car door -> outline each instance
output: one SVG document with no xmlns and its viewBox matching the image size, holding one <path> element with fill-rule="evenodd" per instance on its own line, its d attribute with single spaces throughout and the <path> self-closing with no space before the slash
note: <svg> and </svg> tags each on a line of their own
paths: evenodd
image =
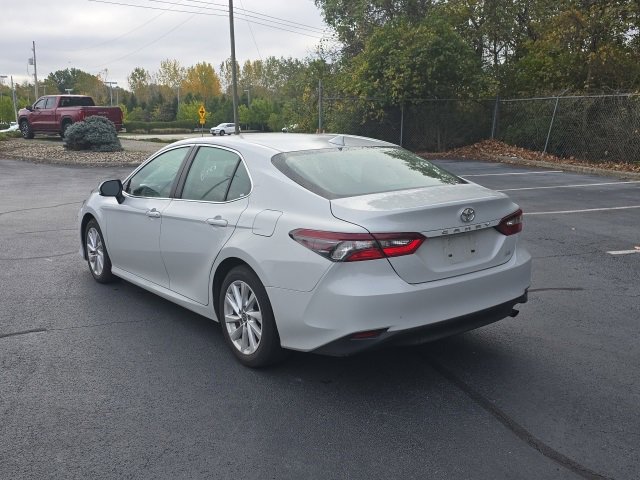
<svg viewBox="0 0 640 480">
<path fill-rule="evenodd" d="M 240 216 L 247 207 L 251 183 L 245 164 L 238 153 L 228 149 L 210 146 L 201 146 L 195 154 L 179 188 L 176 197 L 164 211 L 160 243 L 163 257 L 170 279 L 170 289 L 199 303 L 205 305 L 209 303 L 209 279 L 214 260 L 235 229 Z"/>
<path fill-rule="evenodd" d="M 120 204 L 115 201 L 105 207 L 108 249 L 113 266 L 164 287 L 169 288 L 169 278 L 161 255 L 159 243 L 163 212 L 171 202 L 171 195 L 176 185 L 179 174 L 190 149 L 189 145 L 168 150 L 160 154 L 133 173 L 131 177 L 124 182 L 124 201 Z"/>
<path fill-rule="evenodd" d="M 29 122 L 31 126 L 34 131 L 41 131 L 45 128 L 43 123 L 46 119 L 46 115 L 44 115 L 44 112 L 48 97 L 41 97 L 38 101 L 34 103 L 33 108 L 29 116 Z"/>
<path fill-rule="evenodd" d="M 59 128 L 57 124 L 55 115 L 56 111 L 58 97 L 53 96 L 47 97 L 47 99 L 43 109 L 41 110 L 39 118 L 40 124 L 40 129 L 44 131 L 51 132 L 57 132 Z"/>
</svg>

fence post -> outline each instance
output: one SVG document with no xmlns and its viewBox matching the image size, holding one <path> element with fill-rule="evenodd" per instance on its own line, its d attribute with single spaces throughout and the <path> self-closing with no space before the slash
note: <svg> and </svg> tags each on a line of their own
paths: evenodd
<svg viewBox="0 0 640 480">
<path fill-rule="evenodd" d="M 494 107 L 492 123 L 491 134 L 491 139 L 495 139 L 495 133 L 496 129 L 498 112 L 499 104 L 499 95 L 497 95 Z"/>
<path fill-rule="evenodd" d="M 555 118 L 557 109 L 558 108 L 559 96 L 557 96 L 549 128 L 544 148 L 543 153 L 547 153 L 547 150 L 550 138 L 551 133 Z"/>
<path fill-rule="evenodd" d="M 403 144 L 403 139 L 404 119 L 404 101 L 401 105 L 401 110 L 400 129 L 400 142 L 399 144 L 402 148 Z"/>
</svg>

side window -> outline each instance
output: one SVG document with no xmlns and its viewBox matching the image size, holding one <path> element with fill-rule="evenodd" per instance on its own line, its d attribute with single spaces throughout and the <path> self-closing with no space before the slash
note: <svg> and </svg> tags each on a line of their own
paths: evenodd
<svg viewBox="0 0 640 480">
<path fill-rule="evenodd" d="M 41 109 L 45 108 L 46 100 L 47 100 L 46 97 L 44 98 L 42 98 L 35 103 L 33 107 L 35 109 Z"/>
<path fill-rule="evenodd" d="M 228 192 L 227 197 L 227 201 L 233 200 L 248 195 L 251 189 L 251 182 L 249 176 L 245 167 L 243 163 L 240 163 L 237 169 Z"/>
<path fill-rule="evenodd" d="M 55 108 L 56 104 L 56 97 L 48 97 L 46 102 L 45 109 L 51 109 Z"/>
<path fill-rule="evenodd" d="M 177 174 L 184 159 L 190 147 L 183 147 L 170 150 L 158 156 L 135 174 L 128 182 L 125 189 L 126 193 L 136 196 L 151 197 L 168 198 Z"/>
<path fill-rule="evenodd" d="M 238 155 L 229 151 L 212 147 L 201 147 L 198 151 L 191 166 L 185 182 L 182 194 L 182 199 L 198 200 L 220 202 L 225 201 L 226 193 L 237 166 L 241 161 Z"/>
</svg>

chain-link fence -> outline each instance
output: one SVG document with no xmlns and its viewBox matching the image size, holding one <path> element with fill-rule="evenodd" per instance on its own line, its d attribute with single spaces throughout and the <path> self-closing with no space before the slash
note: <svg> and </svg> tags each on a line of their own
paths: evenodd
<svg viewBox="0 0 640 480">
<path fill-rule="evenodd" d="M 621 162 L 640 162 L 640 95 L 572 96 L 519 99 L 445 100 L 413 100 L 402 106 L 391 106 L 383 100 L 327 97 L 322 101 L 323 130 L 368 136 L 400 144 L 411 150 L 437 152 L 471 144 L 484 139 L 495 138 L 509 144 L 562 156 L 594 161 L 611 160 Z"/>
</svg>

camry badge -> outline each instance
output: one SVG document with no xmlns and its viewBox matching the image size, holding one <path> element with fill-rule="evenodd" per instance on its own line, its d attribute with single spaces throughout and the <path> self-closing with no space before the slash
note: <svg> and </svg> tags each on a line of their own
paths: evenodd
<svg viewBox="0 0 640 480">
<path fill-rule="evenodd" d="M 465 208 L 462 212 L 460 216 L 461 220 L 466 223 L 473 221 L 475 217 L 475 211 L 471 208 Z"/>
</svg>

